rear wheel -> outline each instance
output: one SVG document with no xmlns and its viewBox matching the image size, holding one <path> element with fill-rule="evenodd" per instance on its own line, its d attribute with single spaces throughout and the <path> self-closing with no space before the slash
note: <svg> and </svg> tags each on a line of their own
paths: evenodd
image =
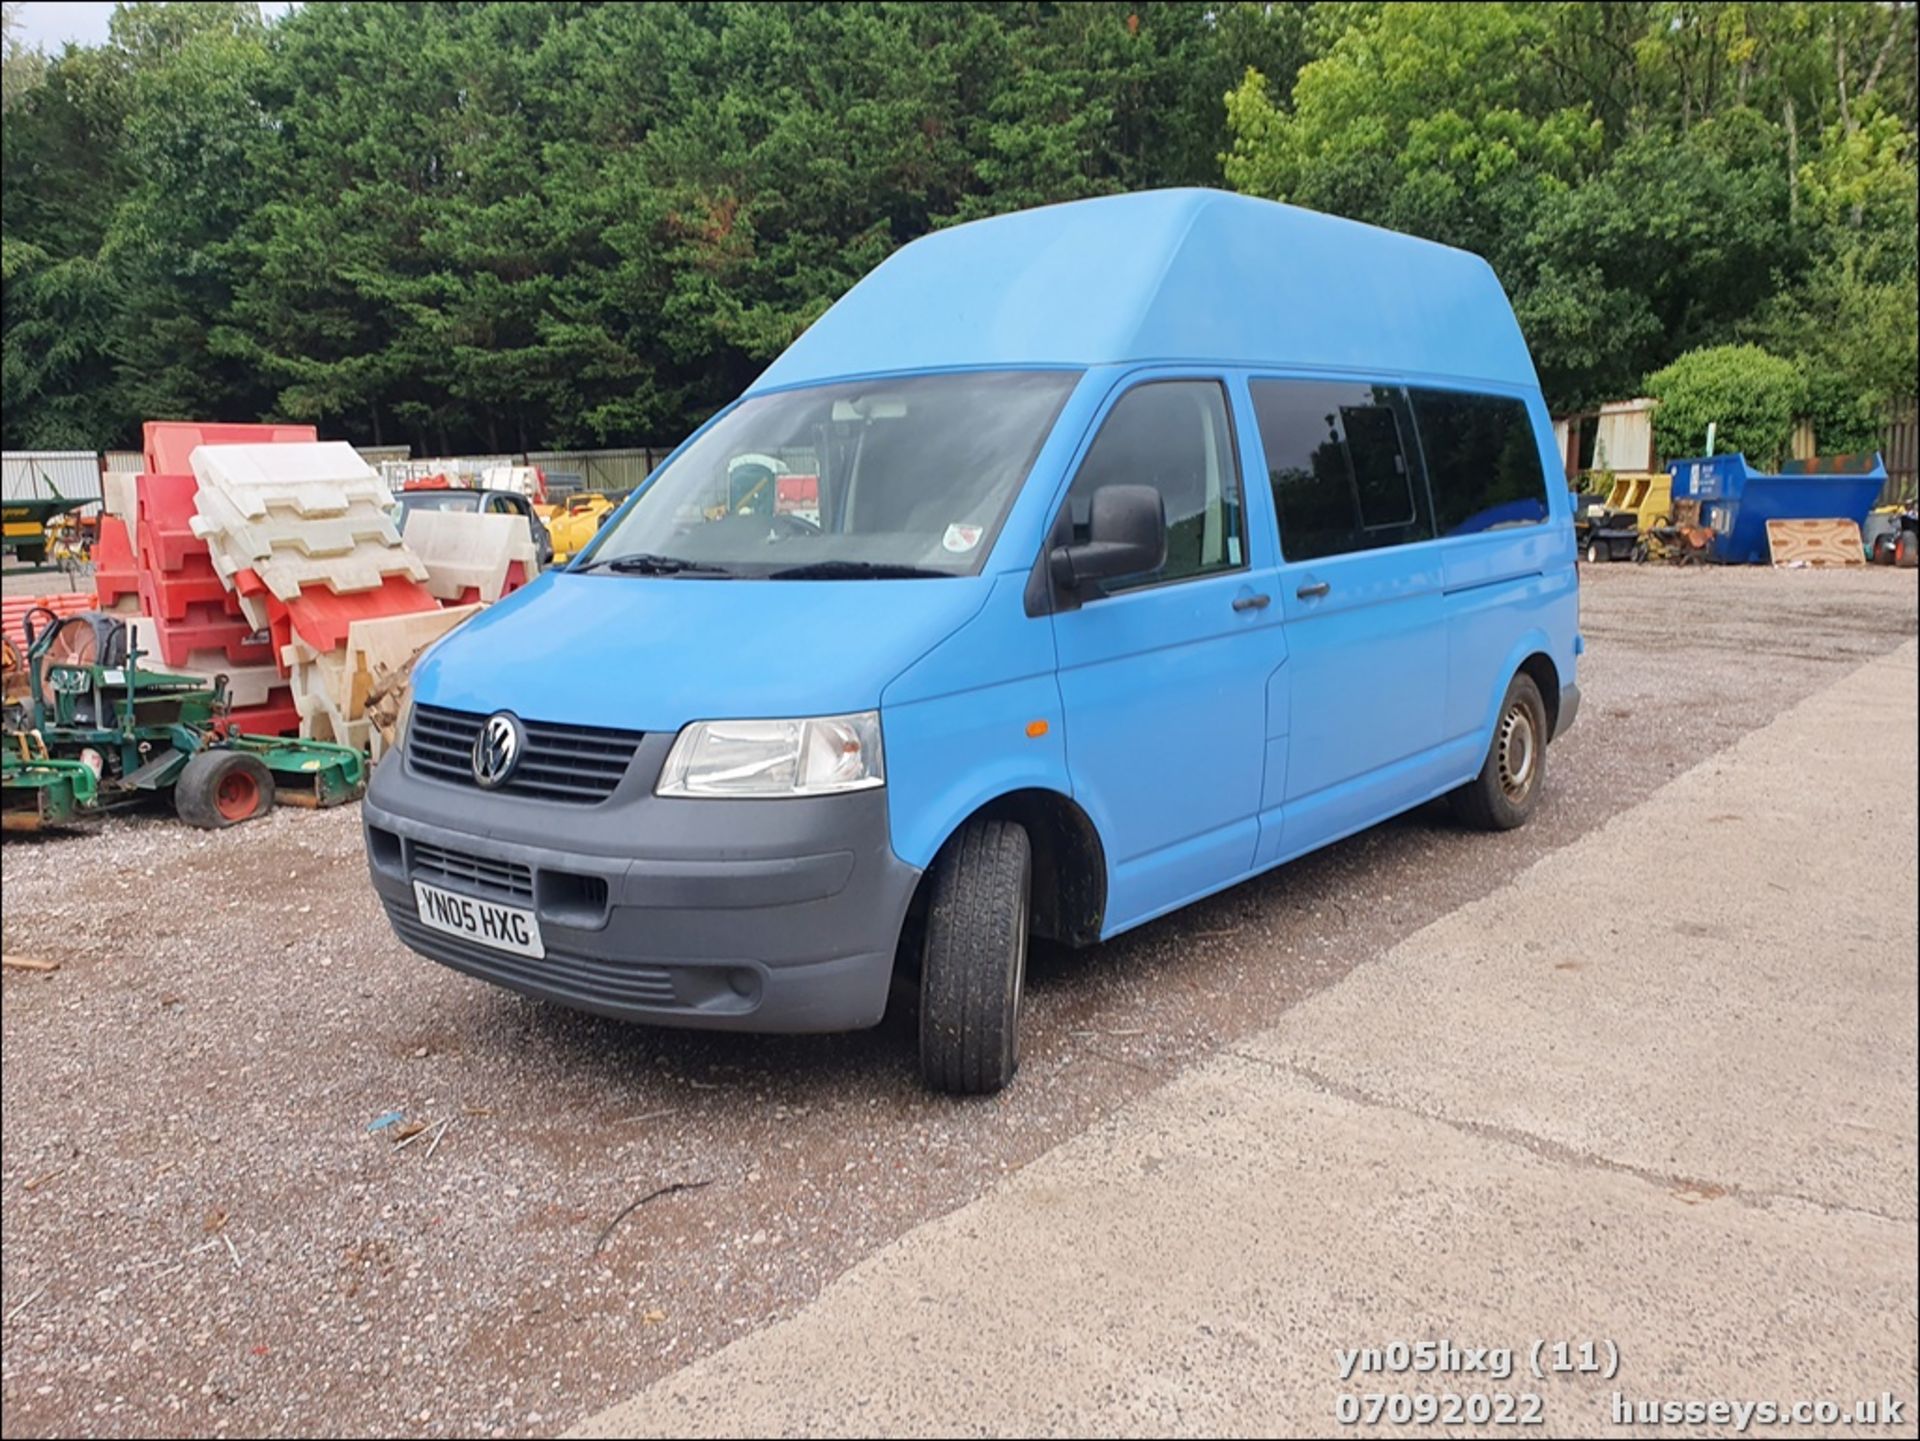
<svg viewBox="0 0 1920 1441">
<path fill-rule="evenodd" d="M 1533 678 L 1523 673 L 1514 677 L 1504 698 L 1488 754 L 1478 777 L 1448 796 L 1459 818 L 1477 829 L 1506 830 L 1522 825 L 1535 809 L 1544 782 L 1548 730 L 1544 703 Z"/>
<path fill-rule="evenodd" d="M 1003 1088 L 1018 1066 L 1018 1026 L 1025 979 L 1031 899 L 1031 851 L 1026 829 L 1008 820 L 974 819 L 949 842 L 937 860 L 931 884 L 922 967 L 919 1024 L 921 1069 L 928 1086 L 954 1093 L 987 1094 Z"/>
<path fill-rule="evenodd" d="M 189 824 L 206 829 L 224 828 L 253 818 L 270 810 L 274 800 L 274 784 L 270 771 L 258 757 L 242 751 L 211 749 L 191 756 L 174 787 L 175 811 Z"/>
</svg>

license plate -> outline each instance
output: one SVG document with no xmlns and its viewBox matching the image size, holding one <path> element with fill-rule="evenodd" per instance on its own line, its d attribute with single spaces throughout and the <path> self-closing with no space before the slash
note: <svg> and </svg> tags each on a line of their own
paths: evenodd
<svg viewBox="0 0 1920 1441">
<path fill-rule="evenodd" d="M 417 880 L 413 882 L 420 922 L 435 930 L 470 940 L 486 946 L 534 958 L 543 958 L 545 953 L 535 913 L 444 890 Z"/>
</svg>

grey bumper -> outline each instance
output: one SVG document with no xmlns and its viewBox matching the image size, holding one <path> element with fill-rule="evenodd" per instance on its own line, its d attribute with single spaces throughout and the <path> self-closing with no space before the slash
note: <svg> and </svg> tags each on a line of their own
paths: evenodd
<svg viewBox="0 0 1920 1441">
<path fill-rule="evenodd" d="M 1571 728 L 1578 716 L 1581 702 L 1581 693 L 1578 684 L 1564 684 L 1561 688 L 1559 706 L 1554 729 L 1550 740 L 1557 740 Z"/>
<path fill-rule="evenodd" d="M 884 789 L 808 799 L 697 801 L 660 799 L 651 789 L 672 736 L 647 736 L 619 788 L 599 805 L 574 805 L 499 795 L 415 774 L 397 752 L 377 766 L 362 807 L 371 880 L 399 940 L 432 960 L 526 994 L 616 1018 L 664 1025 L 773 1032 L 837 1032 L 875 1025 L 884 1014 L 900 929 L 919 874 L 891 851 Z M 428 928 L 419 919 L 413 880 L 536 913 L 546 954 L 533 959 Z"/>
</svg>

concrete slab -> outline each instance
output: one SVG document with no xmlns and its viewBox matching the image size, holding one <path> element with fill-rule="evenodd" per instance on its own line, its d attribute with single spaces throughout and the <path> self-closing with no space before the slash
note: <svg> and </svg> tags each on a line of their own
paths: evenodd
<svg viewBox="0 0 1920 1441">
<path fill-rule="evenodd" d="M 1905 1399 L 1905 1421 L 1879 1433 L 1913 1435 L 1916 1320 L 1914 961 L 1910 925 L 1915 871 L 1915 646 L 1843 679 L 1478 904 L 1437 922 L 1290 1015 L 1275 1031 L 1208 1062 L 1035 1163 L 984 1199 L 918 1229 L 849 1272 L 800 1313 L 673 1374 L 578 1429 L 578 1435 L 1019 1434 L 1335 1434 L 1342 1394 L 1538 1394 L 1543 1435 L 1614 1434 L 1612 1402 Z M 1405 1340 L 1514 1350 L 1515 1374 L 1339 1375 L 1339 1353 Z M 1561 1340 L 1618 1356 L 1617 1375 L 1530 1376 L 1532 1343 Z M 1589 894 L 1665 897 L 1666 932 L 1596 929 Z M 1629 860 L 1644 886 L 1605 884 Z M 1514 1427 L 1450 1427 L 1443 1434 L 1511 1434 Z"/>
<path fill-rule="evenodd" d="M 1511 889 L 1459 910 L 1300 1008 L 1245 1050 L 1360 1094 L 1449 1120 L 1516 1131 L 1629 1168 L 1916 1219 L 1917 999 L 1908 919 L 1916 889 L 1914 650 L 1911 644 L 1691 771 L 1578 845 L 1544 858 L 1517 885 L 1559 901 L 1556 906 L 1515 905 Z"/>
<path fill-rule="evenodd" d="M 192 530 L 211 547 L 224 553 L 232 568 L 266 561 L 276 555 L 292 553 L 315 559 L 351 553 L 364 541 L 397 547 L 401 537 L 384 507 L 364 497 L 348 501 L 337 515 L 306 515 L 276 506 L 248 517 L 224 492 L 205 486 L 196 493 Z"/>
<path fill-rule="evenodd" d="M 368 499 L 384 509 L 392 504 L 391 494 L 379 477 L 346 441 L 200 445 L 191 452 L 190 463 L 200 487 L 216 489 L 228 497 L 246 516 L 266 516 L 269 507 L 280 507 L 309 516 L 340 515 L 354 499 Z"/>
<path fill-rule="evenodd" d="M 518 560 L 526 577 L 537 573 L 539 558 L 524 520 L 515 515 L 469 513 L 444 510 L 416 509 L 407 516 L 404 537 L 407 547 L 420 557 L 427 570 L 426 584 L 430 592 L 442 601 L 454 601 L 476 588 L 482 603 L 492 604 L 504 593 L 511 565 Z"/>
</svg>

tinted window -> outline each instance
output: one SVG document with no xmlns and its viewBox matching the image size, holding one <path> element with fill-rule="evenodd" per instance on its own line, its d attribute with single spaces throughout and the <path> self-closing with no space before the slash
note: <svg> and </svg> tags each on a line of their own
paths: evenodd
<svg viewBox="0 0 1920 1441">
<path fill-rule="evenodd" d="M 1369 531 L 1414 525 L 1417 515 L 1412 476 L 1394 410 L 1386 405 L 1342 406 L 1341 427 L 1346 436 L 1348 461 L 1353 473 L 1361 529 Z"/>
<path fill-rule="evenodd" d="M 1280 525 L 1282 553 L 1288 560 L 1309 559 L 1433 538 L 1434 532 L 1424 491 L 1410 459 L 1411 416 L 1399 387 L 1363 383 L 1256 380 L 1249 385 Z"/>
<path fill-rule="evenodd" d="M 1107 583 L 1110 591 L 1239 568 L 1244 558 L 1240 482 L 1223 389 L 1214 381 L 1170 381 L 1142 384 L 1123 396 L 1108 415 L 1070 489 L 1068 502 L 1076 544 L 1088 540 L 1092 495 L 1106 484 L 1151 485 L 1162 494 L 1168 527 L 1167 559 L 1161 570 Z"/>
<path fill-rule="evenodd" d="M 1538 447 L 1524 402 L 1517 399 L 1415 388 L 1411 395 L 1441 534 L 1466 534 L 1505 526 L 1542 523 L 1548 516 L 1547 490 Z"/>
</svg>

